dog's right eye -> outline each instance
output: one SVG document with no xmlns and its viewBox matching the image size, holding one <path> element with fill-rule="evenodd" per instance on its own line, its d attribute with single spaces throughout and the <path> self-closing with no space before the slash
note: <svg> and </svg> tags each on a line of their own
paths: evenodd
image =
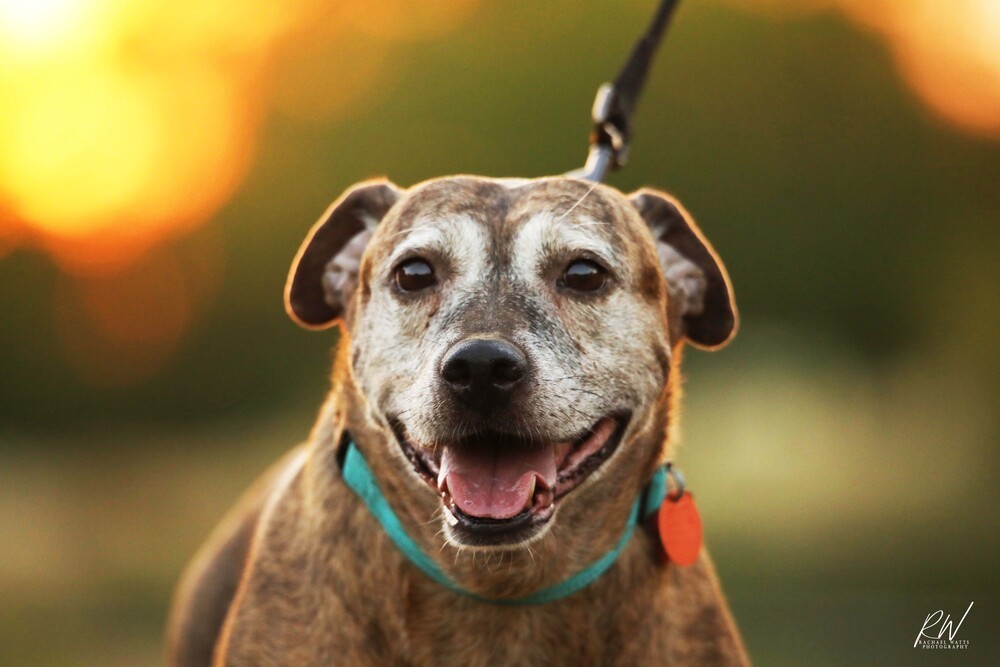
<svg viewBox="0 0 1000 667">
<path fill-rule="evenodd" d="M 409 292 L 419 291 L 430 287 L 436 284 L 436 277 L 432 266 L 425 260 L 417 258 L 404 261 L 395 269 L 395 279 L 398 286 L 402 291 Z"/>
</svg>

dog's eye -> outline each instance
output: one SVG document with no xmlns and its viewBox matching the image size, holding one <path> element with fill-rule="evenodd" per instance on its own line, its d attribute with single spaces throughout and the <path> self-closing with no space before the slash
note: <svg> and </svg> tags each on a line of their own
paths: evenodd
<svg viewBox="0 0 1000 667">
<path fill-rule="evenodd" d="M 395 269 L 395 279 L 398 286 L 401 290 L 408 292 L 423 290 L 434 285 L 436 281 L 434 270 L 428 262 L 419 258 L 415 258 L 403 262 Z"/>
<path fill-rule="evenodd" d="M 560 285 L 577 291 L 589 292 L 601 289 L 607 281 L 608 276 L 606 270 L 596 263 L 588 260 L 576 260 L 569 264 L 563 273 L 559 281 Z"/>
</svg>

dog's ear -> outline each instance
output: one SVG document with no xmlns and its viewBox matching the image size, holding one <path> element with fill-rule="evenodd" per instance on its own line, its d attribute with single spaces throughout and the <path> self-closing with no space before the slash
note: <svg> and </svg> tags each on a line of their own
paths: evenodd
<svg viewBox="0 0 1000 667">
<path fill-rule="evenodd" d="M 293 263 L 286 283 L 285 298 L 286 311 L 294 321 L 306 328 L 319 329 L 330 327 L 343 313 L 356 285 L 362 256 L 376 226 L 402 195 L 402 191 L 390 182 L 383 180 L 373 180 L 360 183 L 351 188 L 329 207 L 304 240 Z"/>
<path fill-rule="evenodd" d="M 723 346 L 736 332 L 738 317 L 728 276 L 724 265 L 685 209 L 671 195 L 643 188 L 628 197 L 647 224 L 654 238 L 669 292 L 669 316 L 672 335 L 682 335 L 699 347 L 711 349 Z"/>
</svg>

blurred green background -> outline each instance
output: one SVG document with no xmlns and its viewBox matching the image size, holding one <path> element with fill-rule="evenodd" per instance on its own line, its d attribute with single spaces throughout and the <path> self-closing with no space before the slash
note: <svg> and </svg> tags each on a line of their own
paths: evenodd
<svg viewBox="0 0 1000 667">
<path fill-rule="evenodd" d="M 950 74 L 937 83 L 893 31 L 847 1 L 780 2 L 689 0 L 682 4 L 640 104 L 631 164 L 608 180 L 625 191 L 647 184 L 674 192 L 698 220 L 730 269 L 743 325 L 734 343 L 719 353 L 688 352 L 680 463 L 698 496 L 712 553 L 751 654 L 760 665 L 998 664 L 998 392 L 1000 309 L 1000 130 L 990 123 L 990 97 L 1000 85 L 1000 11 L 964 28 L 993 31 L 990 68 L 966 100 Z M 182 52 L 213 71 L 217 86 L 230 85 L 236 139 L 223 157 L 233 173 L 179 184 L 174 199 L 194 201 L 216 184 L 219 191 L 142 242 L 143 200 L 127 200 L 86 234 L 49 227 L 0 163 L 0 230 L 0 380 L 0 665 L 158 665 L 168 598 L 183 565 L 238 493 L 279 454 L 306 436 L 327 387 L 334 332 L 306 333 L 287 320 L 280 300 L 286 270 L 305 232 L 325 206 L 356 180 L 384 174 L 403 186 L 450 172 L 533 177 L 575 169 L 584 158 L 590 104 L 597 85 L 613 75 L 654 3 L 551 0 L 421 2 L 374 1 L 364 9 L 305 2 L 265 39 L 224 41 L 210 30 L 235 17 L 264 16 L 269 3 L 231 4 L 205 20 L 192 3 L 152 3 L 145 30 L 157 37 L 172 29 L 154 18 L 169 10 L 178 34 L 205 33 L 209 48 L 192 56 L 188 41 L 169 51 L 140 45 L 116 51 L 116 71 L 173 67 Z M 937 609 L 959 615 L 974 601 L 958 636 L 972 642 L 966 651 L 920 651 L 912 645 L 925 616 Z M 172 119 L 179 129 L 206 127 L 211 106 Z M 100 155 L 118 156 L 136 145 L 110 131 Z M 927 3 L 901 1 L 866 4 L 891 12 L 922 10 Z M 946 25 L 936 44 L 964 44 L 964 33 Z M 0 71 L 0 86 L 19 84 L 11 58 Z M 199 98 L 180 77 L 170 95 Z M 140 34 L 134 20 L 109 39 Z M 54 186 L 45 196 L 57 201 L 71 195 Z M 74 108 L 61 110 L 74 137 Z M 951 90 L 945 104 L 924 92 Z M 85 163 L 66 182 L 88 177 Z M 104 14 L 95 26 L 119 25 Z"/>
</svg>

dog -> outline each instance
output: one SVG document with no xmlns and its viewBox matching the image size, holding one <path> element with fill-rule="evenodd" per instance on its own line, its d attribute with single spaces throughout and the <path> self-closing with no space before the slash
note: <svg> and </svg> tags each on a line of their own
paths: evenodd
<svg viewBox="0 0 1000 667">
<path fill-rule="evenodd" d="M 687 212 L 672 196 L 646 189 L 627 196 L 611 187 L 571 178 L 504 179 L 458 176 L 431 180 L 404 190 L 384 180 L 364 181 L 345 192 L 316 223 L 293 263 L 286 289 L 286 307 L 292 319 L 310 330 L 341 325 L 330 393 L 308 442 L 291 451 L 253 486 L 200 550 L 180 582 L 168 624 L 168 663 L 175 666 L 364 665 L 743 665 L 749 662 L 706 552 L 687 568 L 663 560 L 655 530 L 641 525 L 623 544 L 615 562 L 593 581 L 567 596 L 534 604 L 507 605 L 564 582 L 608 554 L 621 539 L 630 508 L 670 453 L 669 435 L 676 420 L 681 352 L 685 342 L 713 350 L 731 339 L 738 321 L 727 271 Z M 420 570 L 363 498 L 345 483 L 344 446 L 360 455 L 410 543 L 451 583 L 445 586 Z"/>
</svg>

